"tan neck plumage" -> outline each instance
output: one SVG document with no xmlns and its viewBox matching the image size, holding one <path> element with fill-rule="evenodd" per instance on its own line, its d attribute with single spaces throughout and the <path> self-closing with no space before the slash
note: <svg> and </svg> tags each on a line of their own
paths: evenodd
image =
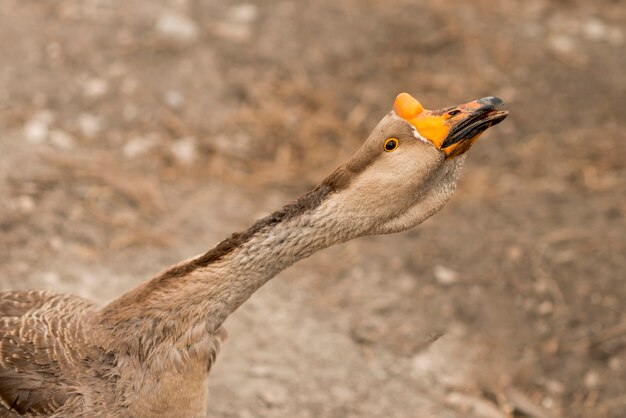
<svg viewBox="0 0 626 418">
<path fill-rule="evenodd" d="M 100 321 L 113 334 L 111 340 L 119 346 L 114 348 L 147 354 L 151 349 L 161 344 L 174 344 L 184 334 L 200 324 L 209 332 L 215 332 L 229 315 L 233 312 L 259 288 L 283 269 L 323 248 L 351 239 L 364 233 L 357 219 L 347 222 L 338 215 L 340 200 L 329 190 L 317 189 L 296 202 L 254 224 L 248 231 L 234 235 L 203 255 L 178 265 L 124 295 L 103 308 Z"/>
</svg>

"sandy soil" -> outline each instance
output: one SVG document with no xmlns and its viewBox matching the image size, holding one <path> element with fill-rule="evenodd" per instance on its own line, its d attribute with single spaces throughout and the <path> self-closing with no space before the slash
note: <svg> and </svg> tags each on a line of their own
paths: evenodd
<svg viewBox="0 0 626 418">
<path fill-rule="evenodd" d="M 211 383 L 211 417 L 582 417 L 615 418 L 626 416 L 626 165 L 626 53 L 626 7 L 622 1 L 483 1 L 469 2 L 344 0 L 239 2 L 233 1 L 63 0 L 52 2 L 0 0 L 0 289 L 46 288 L 84 295 L 104 303 L 173 263 L 205 250 L 224 237 L 307 190 L 350 155 L 387 110 L 398 91 L 409 91 L 431 109 L 490 95 L 504 98 L 512 115 L 473 147 L 455 197 L 443 211 L 417 229 L 393 236 L 364 238 L 322 252 L 277 276 L 226 323 L 231 335 L 216 364 Z"/>
</svg>

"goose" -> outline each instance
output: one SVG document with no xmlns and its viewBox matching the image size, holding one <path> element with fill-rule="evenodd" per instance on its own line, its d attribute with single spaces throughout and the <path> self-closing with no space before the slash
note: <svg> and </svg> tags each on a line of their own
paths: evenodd
<svg viewBox="0 0 626 418">
<path fill-rule="evenodd" d="M 442 208 L 453 194 L 468 149 L 485 130 L 505 119 L 509 112 L 496 109 L 504 102 L 496 97 L 487 97 L 461 105 L 428 111 L 410 94 L 402 93 L 395 98 L 392 110 L 384 116 L 356 153 L 312 190 L 275 212 L 257 221 L 247 230 L 233 234 L 202 255 L 177 264 L 103 306 L 77 296 L 37 290 L 0 292 L 0 417 L 205 417 L 208 412 L 208 374 L 227 334 L 222 325 L 226 319 L 259 288 L 283 269 L 321 249 L 361 236 L 399 232 L 419 224 Z"/>
</svg>

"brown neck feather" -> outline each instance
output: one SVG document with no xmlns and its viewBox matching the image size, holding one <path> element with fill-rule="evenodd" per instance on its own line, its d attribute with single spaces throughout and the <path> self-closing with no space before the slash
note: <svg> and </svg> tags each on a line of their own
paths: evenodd
<svg viewBox="0 0 626 418">
<path fill-rule="evenodd" d="M 317 220 L 312 224 L 307 220 L 331 194 L 347 187 L 355 173 L 343 167 L 337 170 L 316 188 L 292 203 L 253 224 L 248 230 L 234 234 L 206 253 L 189 261 L 174 266 L 110 303 L 100 311 L 100 323 L 113 334 L 107 343 L 112 349 L 148 354 L 149 350 L 162 343 L 173 344 L 189 329 L 201 322 L 205 322 L 209 332 L 215 332 L 226 318 L 231 313 L 264 283 L 284 268 L 320 249 L 350 237 L 339 234 L 330 238 L 324 235 L 333 235 L 329 224 L 337 220 Z M 302 234 L 303 223 L 309 232 Z M 278 235 L 285 238 L 276 241 Z"/>
</svg>

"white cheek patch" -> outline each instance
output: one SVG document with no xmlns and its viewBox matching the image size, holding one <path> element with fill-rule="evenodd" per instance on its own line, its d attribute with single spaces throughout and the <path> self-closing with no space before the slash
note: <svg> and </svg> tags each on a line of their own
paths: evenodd
<svg viewBox="0 0 626 418">
<path fill-rule="evenodd" d="M 395 111 L 392 111 L 391 114 L 394 119 L 399 120 L 403 122 L 408 125 L 411 129 L 414 137 L 417 139 L 430 144 L 433 145 L 431 141 L 428 140 L 422 136 L 420 134 L 415 127 L 415 126 L 410 123 L 396 114 Z"/>
</svg>

